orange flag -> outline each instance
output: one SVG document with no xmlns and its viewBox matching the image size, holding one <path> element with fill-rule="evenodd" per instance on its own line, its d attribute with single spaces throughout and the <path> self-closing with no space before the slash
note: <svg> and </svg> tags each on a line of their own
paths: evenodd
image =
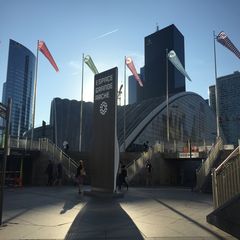
<svg viewBox="0 0 240 240">
<path fill-rule="evenodd" d="M 52 65 L 56 71 L 57 73 L 59 70 L 51 54 L 46 45 L 44 41 L 39 41 L 38 44 L 38 48 L 49 61 Z"/>
</svg>

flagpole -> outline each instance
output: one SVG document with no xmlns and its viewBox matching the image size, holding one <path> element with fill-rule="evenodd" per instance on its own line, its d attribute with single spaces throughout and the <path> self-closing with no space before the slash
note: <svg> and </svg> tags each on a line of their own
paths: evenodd
<svg viewBox="0 0 240 240">
<path fill-rule="evenodd" d="M 166 105 L 167 115 L 167 140 L 169 143 L 169 104 L 168 99 L 169 101 L 168 92 L 168 49 L 166 49 L 166 103 L 167 107 Z"/>
<path fill-rule="evenodd" d="M 37 87 L 38 67 L 38 63 L 39 47 L 39 39 L 37 42 L 37 52 L 36 56 L 35 73 L 34 89 L 33 100 L 33 104 L 32 121 L 31 138 L 31 144 L 32 146 L 32 142 L 34 137 L 34 133 L 35 119 L 35 115 L 36 103 Z"/>
<path fill-rule="evenodd" d="M 215 42 L 216 38 L 215 31 L 213 31 L 214 48 L 214 57 L 215 73 L 215 92 L 216 108 L 216 117 L 217 133 L 217 137 L 221 136 L 220 135 L 219 117 L 219 111 L 218 96 L 217 80 L 217 69 L 216 54 L 216 44 Z"/>
<path fill-rule="evenodd" d="M 123 131 L 124 145 L 124 149 L 123 149 L 125 153 L 126 146 L 125 139 L 126 141 L 125 137 L 126 139 L 126 118 L 125 120 L 126 116 L 126 55 L 124 58 L 124 101 L 123 116 Z"/>
<path fill-rule="evenodd" d="M 84 74 L 84 52 L 82 55 L 82 79 L 81 94 L 81 101 L 80 106 L 81 104 L 80 113 L 80 126 L 79 141 L 79 152 L 83 151 L 82 150 L 82 120 L 83 116 L 82 118 L 83 114 L 83 90 Z"/>
</svg>

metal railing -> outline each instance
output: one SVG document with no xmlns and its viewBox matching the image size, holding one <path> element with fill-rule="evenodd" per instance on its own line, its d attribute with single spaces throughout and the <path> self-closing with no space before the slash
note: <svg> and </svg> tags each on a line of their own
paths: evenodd
<svg viewBox="0 0 240 240">
<path fill-rule="evenodd" d="M 76 171 L 77 167 L 77 163 L 72 159 L 56 145 L 50 140 L 46 138 L 41 138 L 37 140 L 25 139 L 14 138 L 10 138 L 10 148 L 16 148 L 28 150 L 32 150 L 30 151 L 36 150 L 42 152 L 46 152 L 49 156 L 52 159 L 56 162 L 61 162 L 66 173 L 67 173 L 68 177 L 73 177 Z"/>
<path fill-rule="evenodd" d="M 237 195 L 240 194 L 240 146 L 238 146 L 217 168 L 212 170 L 212 181 L 213 197 L 214 207 L 215 209 L 219 207 Z"/>
<path fill-rule="evenodd" d="M 214 161 L 216 160 L 220 152 L 223 148 L 223 142 L 222 138 L 219 137 L 216 143 L 212 148 L 208 157 L 203 163 L 201 167 L 196 171 L 196 176 L 197 180 L 196 185 L 196 190 L 200 190 L 204 183 L 208 174 L 210 174 Z"/>
</svg>

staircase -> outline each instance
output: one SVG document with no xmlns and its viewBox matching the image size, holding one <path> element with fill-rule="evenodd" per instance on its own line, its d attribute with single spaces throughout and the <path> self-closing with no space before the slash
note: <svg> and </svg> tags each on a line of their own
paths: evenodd
<svg viewBox="0 0 240 240">
<path fill-rule="evenodd" d="M 212 224 L 221 229 L 240 239 L 240 145 L 215 169 L 213 169 L 212 176 L 212 186 L 214 207 L 214 211 L 207 216 L 207 221 Z"/>
<path fill-rule="evenodd" d="M 74 179 L 77 167 L 77 163 L 65 153 L 55 144 L 50 140 L 46 138 L 41 138 L 37 140 L 26 139 L 10 138 L 10 149 L 14 148 L 23 149 L 30 151 L 39 151 L 40 153 L 40 158 L 34 161 L 34 174 L 33 174 L 37 183 L 42 182 L 43 182 L 43 177 L 45 180 L 45 174 L 44 172 L 47 165 L 48 160 L 51 159 L 55 164 L 59 162 L 61 162 L 63 167 L 63 171 L 64 179 L 66 180 L 70 180 Z"/>
<path fill-rule="evenodd" d="M 133 186 L 135 182 L 138 185 L 145 185 L 145 165 L 148 159 L 150 161 L 158 154 L 164 152 L 164 149 L 162 145 L 158 144 L 154 145 L 156 146 L 149 147 L 148 151 L 147 151 L 140 153 L 140 156 L 139 156 L 128 164 L 127 166 L 127 170 L 128 180 Z"/>
<path fill-rule="evenodd" d="M 207 159 L 205 160 L 201 166 L 196 172 L 196 186 L 195 190 L 198 191 L 207 192 L 211 191 L 211 169 L 218 164 L 221 160 L 220 155 L 223 148 L 223 142 L 222 138 L 218 138 L 218 139 L 215 145 L 211 149 Z"/>
</svg>

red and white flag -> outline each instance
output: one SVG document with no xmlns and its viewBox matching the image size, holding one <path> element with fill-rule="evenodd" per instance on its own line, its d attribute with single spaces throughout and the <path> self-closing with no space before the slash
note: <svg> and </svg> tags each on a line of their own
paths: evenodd
<svg viewBox="0 0 240 240">
<path fill-rule="evenodd" d="M 51 54 L 46 45 L 44 41 L 39 41 L 38 44 L 38 48 L 49 61 L 57 72 L 59 71 L 59 70 Z"/>
<path fill-rule="evenodd" d="M 228 37 L 225 32 L 221 31 L 217 36 L 217 38 L 216 38 L 219 43 L 220 43 L 231 51 L 240 59 L 240 53 L 239 51 L 231 41 Z"/>
<path fill-rule="evenodd" d="M 132 59 L 129 57 L 128 56 L 125 60 L 125 64 L 127 65 L 129 69 L 132 73 L 136 80 L 138 82 L 141 87 L 143 87 L 143 85 L 142 81 L 139 76 L 133 63 Z"/>
</svg>

